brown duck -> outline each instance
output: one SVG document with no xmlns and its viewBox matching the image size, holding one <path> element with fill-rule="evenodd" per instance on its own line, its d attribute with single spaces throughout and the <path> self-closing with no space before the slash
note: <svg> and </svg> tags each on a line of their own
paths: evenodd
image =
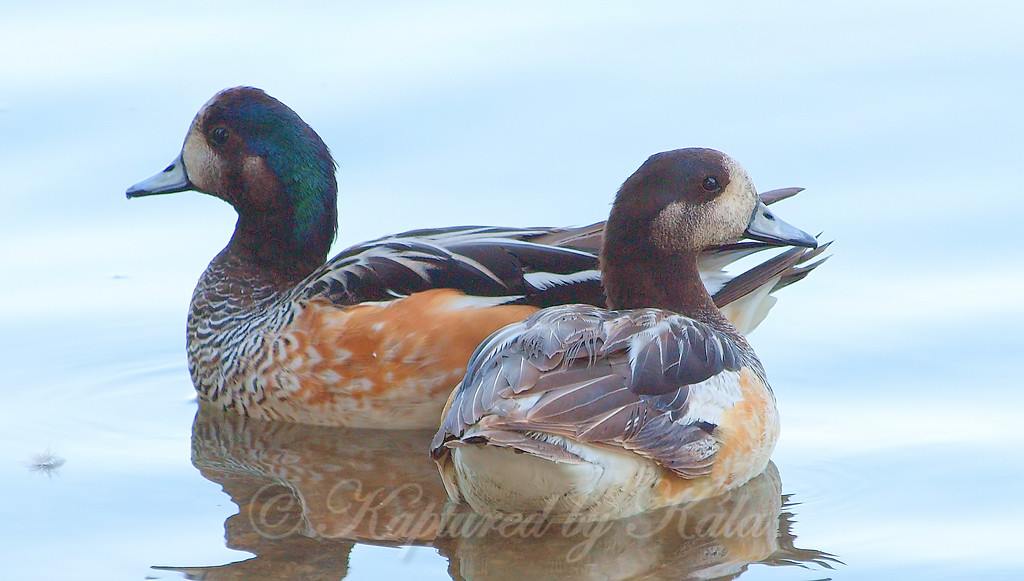
<svg viewBox="0 0 1024 581">
<path fill-rule="evenodd" d="M 544 515 L 556 519 L 617 518 L 676 503 L 711 497 L 740 486 L 766 469 L 780 429 L 775 399 L 756 354 L 737 328 L 722 313 L 700 278 L 699 260 L 708 249 L 734 242 L 745 235 L 814 248 L 816 239 L 776 218 L 759 198 L 746 172 L 727 155 L 708 149 L 683 149 L 652 155 L 620 188 L 605 228 L 601 265 L 609 310 L 585 304 L 549 307 L 491 336 L 471 357 L 465 378 L 453 394 L 431 448 L 449 496 L 482 513 Z"/>
<path fill-rule="evenodd" d="M 508 228 L 469 226 L 407 232 L 357 245 L 327 260 L 337 227 L 335 163 L 322 139 L 292 109 L 258 89 L 242 87 L 221 91 L 200 109 L 188 131 L 181 153 L 164 171 L 128 189 L 129 198 L 195 189 L 227 201 L 239 216 L 231 239 L 200 277 L 190 305 L 186 330 L 189 369 L 200 398 L 236 412 L 260 418 L 356 427 L 405 428 L 436 427 L 439 413 L 474 349 L 492 332 L 530 316 L 540 308 L 569 303 L 604 305 L 597 256 L 604 224 L 580 228 Z M 800 250 L 767 261 L 734 278 L 721 270 L 736 259 L 769 247 L 770 243 L 747 242 L 709 248 L 699 257 L 702 276 L 718 302 L 746 330 L 757 324 L 774 300 L 767 294 L 807 275 L 813 254 Z M 800 190 L 788 189 L 765 194 L 766 202 L 781 199 Z"/>
</svg>

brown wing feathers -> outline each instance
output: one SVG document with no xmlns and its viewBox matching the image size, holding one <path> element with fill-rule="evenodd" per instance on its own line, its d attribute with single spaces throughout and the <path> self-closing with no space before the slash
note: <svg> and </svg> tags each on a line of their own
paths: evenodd
<svg viewBox="0 0 1024 581">
<path fill-rule="evenodd" d="M 772 290 L 778 290 L 803 278 L 812 270 L 824 262 L 827 258 L 811 263 L 809 262 L 822 254 L 832 243 L 821 244 L 817 249 L 793 248 L 782 253 L 731 279 L 717 292 L 713 296 L 716 305 L 721 308 L 743 297 L 761 287 L 776 277 L 781 277 Z"/>
<path fill-rule="evenodd" d="M 504 228 L 473 226 L 413 231 L 365 243 L 344 251 L 315 272 L 297 290 L 299 298 L 324 297 L 341 306 L 370 301 L 385 301 L 436 288 L 453 288 L 471 296 L 508 298 L 508 302 L 543 307 L 575 303 L 605 305 L 596 255 L 602 243 L 605 224 L 601 222 L 580 228 Z M 763 243 L 742 242 L 708 250 L 709 256 L 723 258 L 737 256 L 767 248 Z M 754 284 L 769 273 L 769 268 L 755 269 L 757 275 L 744 278 L 745 285 L 735 284 L 724 298 L 731 301 L 758 286 Z M 773 203 L 796 194 L 801 188 L 785 188 L 761 194 L 765 203 Z M 799 280 L 810 271 L 811 267 L 784 272 L 777 289 Z"/>
<path fill-rule="evenodd" d="M 458 389 L 452 409 L 431 445 L 436 458 L 449 446 L 484 437 L 491 445 L 508 446 L 553 459 L 572 453 L 543 439 L 542 434 L 561 436 L 584 443 L 617 445 L 651 458 L 684 477 L 693 477 L 708 472 L 717 443 L 712 435 L 714 425 L 701 422 L 680 423 L 688 408 L 688 387 L 725 370 L 741 367 L 742 354 L 713 330 L 684 317 L 647 311 L 617 313 L 577 306 L 546 310 L 497 334 L 471 360 L 466 380 Z M 544 442 L 523 448 L 523 438 Z"/>
</svg>

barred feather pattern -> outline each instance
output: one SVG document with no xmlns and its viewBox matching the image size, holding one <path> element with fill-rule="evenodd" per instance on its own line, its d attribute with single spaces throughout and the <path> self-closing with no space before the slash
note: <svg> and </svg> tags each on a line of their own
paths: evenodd
<svg viewBox="0 0 1024 581">
<path fill-rule="evenodd" d="M 194 385 L 201 398 L 246 415 L 250 407 L 262 405 L 268 396 L 265 377 L 275 352 L 270 346 L 280 330 L 292 322 L 303 307 L 262 277 L 244 275 L 245 270 L 237 257 L 222 252 L 210 265 L 202 276 L 193 293 L 186 329 L 189 370 Z"/>
</svg>

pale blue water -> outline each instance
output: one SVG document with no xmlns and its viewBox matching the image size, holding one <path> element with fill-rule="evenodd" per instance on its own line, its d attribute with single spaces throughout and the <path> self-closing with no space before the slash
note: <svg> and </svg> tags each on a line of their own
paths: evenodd
<svg viewBox="0 0 1024 581">
<path fill-rule="evenodd" d="M 386 8 L 315 5 L 287 9 L 244 3 L 164 5 L 0 5 L 0 197 L 0 350 L 4 373 L 0 411 L 0 556 L 10 579 L 276 578 L 503 577 L 522 569 L 535 578 L 682 577 L 742 574 L 743 579 L 1017 578 L 1024 574 L 1020 485 L 1024 472 L 1021 381 L 1024 266 L 1016 248 L 1024 170 L 1022 10 L 1010 3 L 895 2 L 831 7 L 809 2 L 777 7 L 750 3 L 617 5 L 522 3 L 495 5 L 397 3 Z M 603 218 L 617 185 L 651 152 L 691 145 L 718 147 L 741 161 L 762 189 L 801 184 L 809 191 L 778 208 L 787 221 L 836 239 L 835 258 L 803 283 L 784 291 L 769 320 L 752 338 L 778 394 L 784 432 L 774 459 L 788 506 L 781 509 L 770 486 L 742 490 L 750 514 L 787 525 L 779 540 L 742 548 L 713 535 L 686 542 L 669 536 L 641 543 L 616 528 L 571 565 L 565 543 L 469 541 L 388 540 L 387 530 L 355 530 L 323 497 L 343 474 L 383 489 L 418 482 L 427 501 L 441 497 L 416 435 L 363 435 L 302 428 L 237 429 L 229 420 L 201 417 L 193 435 L 194 402 L 182 352 L 185 310 L 195 279 L 228 237 L 234 219 L 227 205 L 195 193 L 125 202 L 124 187 L 160 169 L 176 154 L 191 116 L 215 90 L 242 83 L 260 86 L 292 106 L 320 132 L 340 162 L 341 230 L 337 248 L 389 232 L 450 224 L 584 224 Z M 248 513 L 254 493 L 272 483 L 286 486 L 281 523 L 301 525 L 283 539 L 261 534 Z M 45 456 L 64 460 L 54 472 L 29 469 Z M 807 568 L 781 563 L 792 556 Z"/>
</svg>

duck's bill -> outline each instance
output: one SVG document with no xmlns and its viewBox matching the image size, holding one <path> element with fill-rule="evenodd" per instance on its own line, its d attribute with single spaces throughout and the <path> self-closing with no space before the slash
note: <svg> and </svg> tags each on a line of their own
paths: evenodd
<svg viewBox="0 0 1024 581">
<path fill-rule="evenodd" d="M 745 234 L 749 238 L 772 244 L 799 246 L 811 248 L 816 248 L 818 244 L 816 238 L 776 217 L 764 202 L 759 201 L 756 206 L 748 224 Z"/>
<path fill-rule="evenodd" d="M 126 197 L 130 199 L 139 197 L 178 192 L 193 189 L 193 186 L 189 180 L 182 158 L 180 154 L 167 168 L 151 177 L 133 185 L 126 190 Z"/>
</svg>

